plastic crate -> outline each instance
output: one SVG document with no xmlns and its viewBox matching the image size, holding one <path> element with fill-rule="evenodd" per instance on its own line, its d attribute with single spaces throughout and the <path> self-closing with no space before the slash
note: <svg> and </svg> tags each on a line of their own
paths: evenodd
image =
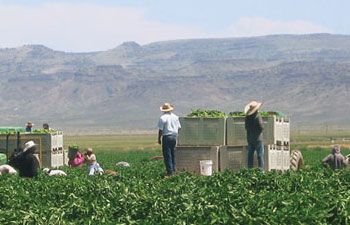
<svg viewBox="0 0 350 225">
<path fill-rule="evenodd" d="M 190 172 L 192 172 L 196 174 L 200 174 L 200 161 L 203 160 L 212 160 L 213 164 L 212 169 L 213 167 L 213 172 L 215 171 L 219 171 L 219 146 L 180 146 L 182 147 L 177 147 L 175 151 L 176 163 L 177 171 L 181 171 L 186 170 Z"/>
<path fill-rule="evenodd" d="M 45 167 L 52 168 L 57 168 L 63 166 L 64 166 L 64 155 L 63 151 L 58 151 L 60 152 L 51 153 L 53 152 L 47 152 L 43 153 L 42 158 L 43 162 L 42 163 L 42 167 L 47 168 Z"/>
<path fill-rule="evenodd" d="M 220 171 L 224 171 L 227 169 L 233 169 L 231 170 L 237 171 L 241 169 L 242 168 L 246 168 L 247 166 L 247 151 L 246 146 L 222 146 L 220 149 Z"/>
<path fill-rule="evenodd" d="M 248 153 L 247 146 L 221 146 L 220 151 L 220 171 L 223 171 L 227 169 L 231 169 L 237 171 L 242 168 L 248 168 Z M 265 145 L 264 148 L 264 167 L 265 171 L 283 171 L 289 169 L 289 146 Z M 257 168 L 258 164 L 256 151 L 255 150 L 253 161 L 253 168 Z"/>
<path fill-rule="evenodd" d="M 63 133 L 59 131 L 55 131 L 57 132 L 47 133 L 20 133 L 20 143 L 19 147 L 23 149 L 26 142 L 30 141 L 34 141 L 34 143 L 38 145 L 39 151 L 40 152 L 50 152 L 59 150 L 63 150 Z M 17 134 L 11 134 L 9 137 L 8 147 L 9 151 L 10 156 L 12 152 L 12 151 L 17 148 Z M 2 152 L 6 152 L 6 134 L 0 134 L 0 151 Z"/>
<path fill-rule="evenodd" d="M 263 143 L 266 145 L 271 145 L 275 144 L 282 145 L 289 145 L 290 136 L 290 124 L 288 119 L 277 117 L 262 117 L 263 123 Z M 245 117 L 232 117 L 226 119 L 227 127 L 227 131 L 226 144 L 230 146 L 240 146 L 247 145 L 247 140 L 245 126 Z"/>
<path fill-rule="evenodd" d="M 64 150 L 63 153 L 63 164 L 67 166 L 68 166 L 68 160 L 69 162 L 68 154 L 68 150 Z"/>
<path fill-rule="evenodd" d="M 178 146 L 214 146 L 225 145 L 226 131 L 226 118 L 201 118 L 181 117 L 180 119 L 181 127 L 178 138 Z"/>
<path fill-rule="evenodd" d="M 285 146 L 283 150 L 283 170 L 285 171 L 290 169 L 290 148 L 289 146 Z"/>
</svg>

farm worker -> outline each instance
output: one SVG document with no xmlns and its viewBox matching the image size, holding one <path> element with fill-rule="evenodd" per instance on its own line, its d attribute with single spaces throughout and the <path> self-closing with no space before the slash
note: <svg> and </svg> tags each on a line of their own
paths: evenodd
<svg viewBox="0 0 350 225">
<path fill-rule="evenodd" d="M 46 130 L 52 130 L 49 126 L 49 124 L 48 123 L 44 123 L 43 125 L 43 129 Z"/>
<path fill-rule="evenodd" d="M 13 175 L 17 174 L 17 172 L 14 168 L 9 165 L 1 165 L 0 168 L 0 175 L 5 174 L 13 174 Z"/>
<path fill-rule="evenodd" d="M 33 123 L 29 121 L 29 122 L 26 123 L 26 129 L 25 127 L 26 132 L 32 132 L 33 130 L 34 123 Z"/>
<path fill-rule="evenodd" d="M 85 162 L 87 163 L 88 167 L 88 174 L 90 175 L 94 175 L 96 173 L 100 175 L 103 174 L 104 171 L 103 170 L 97 162 L 95 154 L 93 154 L 93 152 L 92 148 L 88 148 L 86 153 L 85 154 Z"/>
<path fill-rule="evenodd" d="M 76 154 L 76 157 L 71 159 L 69 159 L 68 164 L 69 166 L 74 167 L 82 167 L 84 160 L 84 156 L 79 150 Z"/>
<path fill-rule="evenodd" d="M 22 177 L 35 177 L 39 174 L 37 170 L 39 166 L 39 163 L 36 157 L 33 155 L 37 149 L 36 145 L 33 141 L 29 141 L 25 143 L 25 147 L 22 153 L 18 156 L 19 158 L 18 164 L 19 174 Z"/>
<path fill-rule="evenodd" d="M 340 168 L 343 166 L 347 166 L 348 164 L 348 159 L 347 159 L 341 154 L 340 147 L 339 145 L 335 145 L 332 150 L 332 153 L 327 156 L 322 160 L 322 164 L 325 166 L 329 165 L 331 168 L 335 170 Z"/>
<path fill-rule="evenodd" d="M 253 163 L 254 151 L 257 151 L 258 166 L 261 171 L 264 171 L 264 149 L 262 132 L 263 130 L 263 122 L 261 117 L 259 113 L 258 113 L 260 106 L 261 108 L 262 103 L 254 101 L 253 101 L 246 105 L 244 111 L 246 115 L 245 120 L 245 128 L 247 133 L 248 151 L 248 168 L 252 168 L 253 167 Z"/>
<path fill-rule="evenodd" d="M 178 116 L 173 113 L 172 112 L 174 108 L 171 104 L 165 103 L 159 108 L 163 113 L 159 120 L 158 125 L 159 132 L 158 137 L 158 144 L 162 144 L 162 148 L 164 160 L 165 165 L 167 173 L 165 176 L 166 177 L 170 176 L 174 174 L 176 170 L 176 166 L 175 155 L 174 153 L 176 144 L 178 131 L 181 127 Z"/>
<path fill-rule="evenodd" d="M 48 168 L 44 168 L 43 170 L 44 174 L 51 176 L 67 176 L 67 175 L 64 171 L 60 170 L 52 170 Z"/>
</svg>

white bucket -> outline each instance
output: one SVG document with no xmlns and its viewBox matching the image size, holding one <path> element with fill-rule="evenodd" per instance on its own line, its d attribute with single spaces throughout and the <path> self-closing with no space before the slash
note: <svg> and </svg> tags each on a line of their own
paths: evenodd
<svg viewBox="0 0 350 225">
<path fill-rule="evenodd" d="M 201 161 L 200 162 L 200 171 L 201 175 L 210 176 L 212 175 L 212 167 L 213 163 L 212 160 L 203 160 Z"/>
</svg>

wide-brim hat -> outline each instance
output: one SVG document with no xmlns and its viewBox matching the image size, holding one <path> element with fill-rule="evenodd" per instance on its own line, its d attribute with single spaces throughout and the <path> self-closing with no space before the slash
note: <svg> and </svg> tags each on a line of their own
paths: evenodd
<svg viewBox="0 0 350 225">
<path fill-rule="evenodd" d="M 23 151 L 25 152 L 26 151 L 31 148 L 35 146 L 36 146 L 38 145 L 33 142 L 35 141 L 29 141 L 25 143 L 25 147 Z"/>
<path fill-rule="evenodd" d="M 164 103 L 163 106 L 160 107 L 160 111 L 165 112 L 169 112 L 173 110 L 174 108 L 171 104 L 167 103 Z"/>
<path fill-rule="evenodd" d="M 29 122 L 26 123 L 26 126 L 30 125 L 33 126 L 34 124 L 34 123 L 29 121 Z"/>
<path fill-rule="evenodd" d="M 251 101 L 253 102 L 251 102 L 245 106 L 244 111 L 246 115 L 251 115 L 255 113 L 260 108 L 262 104 L 261 102 Z"/>
</svg>

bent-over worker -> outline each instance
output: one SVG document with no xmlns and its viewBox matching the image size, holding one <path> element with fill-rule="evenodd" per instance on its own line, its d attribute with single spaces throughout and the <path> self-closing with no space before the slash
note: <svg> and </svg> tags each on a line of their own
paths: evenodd
<svg viewBox="0 0 350 225">
<path fill-rule="evenodd" d="M 325 166 L 329 165 L 332 169 L 336 170 L 342 167 L 343 166 L 347 166 L 349 163 L 347 159 L 341 154 L 341 150 L 339 145 L 335 145 L 332 150 L 332 153 L 327 156 L 322 160 L 322 164 Z"/>
<path fill-rule="evenodd" d="M 97 162 L 95 154 L 93 154 L 93 152 L 92 148 L 88 148 L 86 153 L 85 154 L 85 162 L 87 163 L 88 167 L 88 174 L 91 175 L 97 174 L 102 175 L 104 172 L 100 165 Z"/>
</svg>

